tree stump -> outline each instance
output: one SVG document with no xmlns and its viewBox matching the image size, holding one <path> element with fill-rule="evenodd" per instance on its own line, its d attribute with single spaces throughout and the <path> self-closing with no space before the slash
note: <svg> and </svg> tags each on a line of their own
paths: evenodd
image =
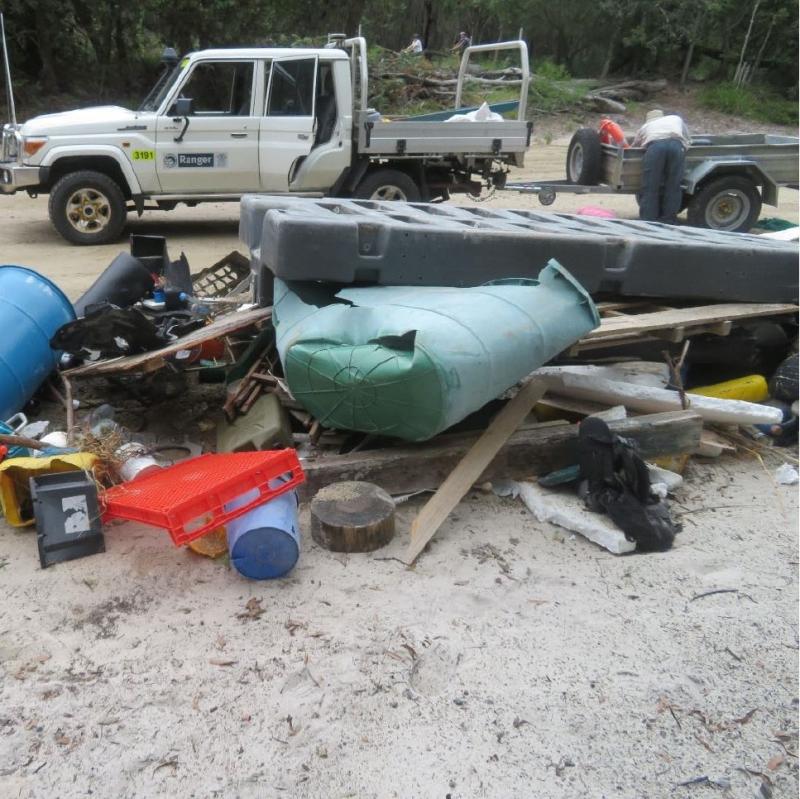
<svg viewBox="0 0 800 799">
<path fill-rule="evenodd" d="M 358 481 L 349 481 L 330 484 L 319 491 L 311 502 L 311 531 L 314 541 L 325 549 L 338 552 L 366 552 L 375 550 L 389 543 L 394 535 L 395 525 L 395 505 L 390 495 L 375 484 Z"/>
</svg>

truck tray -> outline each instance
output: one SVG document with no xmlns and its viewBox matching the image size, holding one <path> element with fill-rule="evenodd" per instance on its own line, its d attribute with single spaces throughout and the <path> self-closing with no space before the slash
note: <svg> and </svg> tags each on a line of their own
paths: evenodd
<svg viewBox="0 0 800 799">
<path fill-rule="evenodd" d="M 798 244 L 764 239 L 758 236 L 627 220 L 610 220 L 564 214 L 436 204 L 274 197 L 250 195 L 243 198 L 239 237 L 251 250 L 251 263 L 260 286 L 268 286 L 271 275 L 260 276 L 265 269 L 282 279 L 391 285 L 472 286 L 503 278 L 534 278 L 550 258 L 558 260 L 591 294 L 612 293 L 617 295 L 717 301 L 795 302 L 798 295 Z"/>
</svg>

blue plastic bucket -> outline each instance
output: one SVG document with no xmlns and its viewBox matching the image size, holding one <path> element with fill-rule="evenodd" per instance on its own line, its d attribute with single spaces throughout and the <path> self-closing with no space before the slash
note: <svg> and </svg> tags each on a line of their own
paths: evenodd
<svg viewBox="0 0 800 799">
<path fill-rule="evenodd" d="M 287 574 L 295 565 L 299 556 L 299 534 L 297 513 L 298 501 L 295 491 L 289 491 L 254 509 L 227 524 L 227 540 L 231 563 L 240 574 L 251 579 L 273 579 Z M 240 507 L 253 499 L 255 492 L 251 491 L 226 506 L 226 510 Z"/>
<path fill-rule="evenodd" d="M 76 319 L 72 304 L 56 285 L 35 271 L 20 266 L 0 265 L 0 326 L 2 330 L 0 337 L 0 419 L 6 419 L 21 410 L 46 378 L 57 366 L 61 353 L 50 349 L 50 339 L 61 326 Z"/>
</svg>

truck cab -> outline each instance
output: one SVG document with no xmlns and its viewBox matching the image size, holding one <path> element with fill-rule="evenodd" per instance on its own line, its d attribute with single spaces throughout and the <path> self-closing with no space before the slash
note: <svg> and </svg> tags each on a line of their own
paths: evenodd
<svg viewBox="0 0 800 799">
<path fill-rule="evenodd" d="M 157 93 L 135 111 L 109 105 L 35 117 L 16 131 L 6 126 L 3 137 L 3 158 L 0 164 L 0 190 L 6 193 L 25 188 L 31 193 L 49 192 L 51 217 L 60 234 L 76 244 L 111 240 L 120 234 L 127 204 L 143 211 L 145 198 L 154 198 L 158 207 L 173 207 L 178 201 L 236 199 L 244 192 L 287 193 L 314 149 L 313 167 L 302 176 L 305 190 L 318 194 L 327 190 L 350 161 L 351 95 L 347 54 L 338 50 L 301 50 L 230 49 L 201 51 L 183 58 Z"/>
</svg>

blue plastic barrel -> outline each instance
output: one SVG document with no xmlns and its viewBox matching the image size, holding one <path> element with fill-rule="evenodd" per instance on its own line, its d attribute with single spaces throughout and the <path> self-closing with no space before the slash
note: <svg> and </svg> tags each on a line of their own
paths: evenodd
<svg viewBox="0 0 800 799">
<path fill-rule="evenodd" d="M 46 378 L 57 366 L 61 353 L 50 349 L 50 339 L 61 326 L 76 319 L 72 304 L 55 284 L 33 270 L 13 265 L 0 265 L 0 387 L 0 419 L 6 419 L 21 410 Z"/>
<path fill-rule="evenodd" d="M 251 579 L 270 579 L 283 576 L 293 568 L 299 558 L 299 534 L 297 513 L 298 501 L 295 491 L 289 491 L 235 519 L 227 524 L 227 540 L 231 563 L 242 575 Z M 253 499 L 255 494 L 251 491 L 226 506 L 226 510 L 240 507 Z"/>
</svg>

